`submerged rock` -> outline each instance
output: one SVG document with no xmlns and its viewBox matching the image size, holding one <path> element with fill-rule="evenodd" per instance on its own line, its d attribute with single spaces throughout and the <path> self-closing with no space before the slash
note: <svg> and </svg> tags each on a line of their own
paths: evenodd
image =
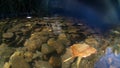
<svg viewBox="0 0 120 68">
<path fill-rule="evenodd" d="M 55 56 L 51 56 L 49 60 L 49 63 L 55 68 L 60 68 L 61 66 L 61 61 L 60 57 Z"/>
<path fill-rule="evenodd" d="M 3 38 L 3 42 L 7 43 L 13 41 L 15 37 L 14 34 L 15 33 L 9 32 L 5 33 L 4 32 L 2 36 Z"/>
<path fill-rule="evenodd" d="M 10 60 L 11 66 L 11 68 L 30 68 L 30 65 L 26 62 L 24 58 L 20 56 L 16 56 Z"/>
<path fill-rule="evenodd" d="M 4 33 L 3 36 L 3 38 L 8 39 L 9 39 L 13 38 L 14 34 L 11 32 L 7 32 L 9 33 Z"/>
<path fill-rule="evenodd" d="M 10 63 L 7 62 L 5 63 L 3 68 L 10 68 Z"/>
<path fill-rule="evenodd" d="M 58 54 L 60 54 L 64 52 L 65 48 L 65 47 L 62 43 L 57 40 L 54 46 L 53 46 L 56 50 Z"/>
<path fill-rule="evenodd" d="M 26 43 L 25 41 L 24 45 L 27 49 L 29 51 L 36 51 L 34 50 L 39 49 L 42 43 L 39 39 L 34 39 L 36 40 L 26 40 Z"/>
<path fill-rule="evenodd" d="M 34 56 L 31 58 L 36 59 L 38 58 L 43 59 L 43 55 L 40 51 L 36 51 L 33 55 Z"/>
<path fill-rule="evenodd" d="M 54 40 L 56 39 L 52 38 L 50 39 L 49 39 L 47 43 L 49 46 L 53 46 L 57 52 L 59 54 L 63 53 L 65 48 L 64 43 L 63 45 L 63 41 L 59 40 Z M 67 42 L 66 41 L 66 43 L 67 43 Z"/>
<path fill-rule="evenodd" d="M 26 41 L 24 45 L 29 51 L 36 51 L 34 50 L 40 49 L 40 48 L 43 43 L 47 42 L 48 38 L 48 34 L 47 34 L 43 32 L 44 33 L 40 32 L 36 32 L 30 35 L 32 36 L 27 40 Z"/>
<path fill-rule="evenodd" d="M 44 61 L 36 61 L 35 64 L 35 68 L 53 68 L 48 62 Z"/>
<path fill-rule="evenodd" d="M 2 44 L 1 46 L 0 44 L 0 68 L 3 68 L 4 62 L 6 62 L 7 58 L 8 60 L 9 58 L 14 51 L 14 48 L 9 47 L 8 48 L 6 44 Z"/>
<path fill-rule="evenodd" d="M 52 38 L 50 38 L 47 42 L 48 45 L 50 46 L 54 46 L 56 42 L 56 39 Z"/>
<path fill-rule="evenodd" d="M 42 44 L 41 51 L 43 54 L 49 54 L 55 51 L 55 49 L 53 47 L 46 44 Z"/>
<path fill-rule="evenodd" d="M 25 60 L 24 56 L 24 52 L 20 51 L 22 52 L 19 51 L 17 51 L 14 53 L 13 54 L 10 58 L 9 61 L 10 66 L 11 64 L 11 68 L 30 68 L 30 67 L 29 63 Z"/>
<path fill-rule="evenodd" d="M 87 37 L 89 38 L 85 39 L 85 42 L 90 45 L 94 47 L 98 47 L 99 45 L 98 41 L 94 38 L 92 37 Z"/>
<path fill-rule="evenodd" d="M 62 68 L 70 68 L 71 66 L 72 61 L 73 63 L 74 58 L 66 62 L 63 62 L 65 60 L 71 57 L 72 56 L 72 52 L 70 48 L 66 48 L 66 49 L 65 53 L 61 56 L 62 61 Z"/>
<path fill-rule="evenodd" d="M 62 32 L 61 23 L 62 22 L 57 21 L 51 24 L 52 26 L 53 33 L 56 35 L 58 35 Z"/>
<path fill-rule="evenodd" d="M 33 53 L 31 52 L 25 52 L 24 55 L 24 57 L 27 62 L 31 62 L 33 58 Z"/>
<path fill-rule="evenodd" d="M 71 42 L 64 33 L 60 34 L 59 33 L 58 40 L 57 41 L 61 42 L 64 46 L 68 46 L 72 43 Z"/>
</svg>

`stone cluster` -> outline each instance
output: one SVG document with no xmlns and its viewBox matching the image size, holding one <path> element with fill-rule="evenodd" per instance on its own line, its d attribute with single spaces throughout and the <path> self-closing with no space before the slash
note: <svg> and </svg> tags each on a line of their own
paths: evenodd
<svg viewBox="0 0 120 68">
<path fill-rule="evenodd" d="M 0 20 L 0 62 L 0 68 L 71 68 L 69 67 L 74 68 L 75 64 L 76 64 L 75 59 L 73 59 L 65 63 L 64 63 L 62 59 L 66 59 L 72 55 L 69 48 L 72 45 L 78 43 L 85 43 L 97 49 L 102 49 L 101 46 L 101 42 L 103 42 L 102 45 L 104 45 L 103 39 L 101 35 L 89 27 L 84 23 L 82 23 L 82 21 L 72 18 L 60 17 L 43 17 L 41 18 L 22 19 L 20 18 L 10 19 Z M 82 60 L 81 63 L 81 64 L 85 64 L 89 61 L 88 60 L 90 61 L 88 65 L 89 67 L 90 65 L 92 66 L 88 68 L 92 68 L 94 62 L 95 63 L 96 61 L 98 56 L 101 52 L 99 54 L 99 52 L 95 55 L 93 55 L 91 56 L 95 58 L 93 59 L 90 58 L 92 57 L 88 57 Z M 86 68 L 82 65 L 79 65 L 84 67 L 80 67 L 82 68 Z M 78 23 L 74 23 L 74 21 L 76 22 Z"/>
</svg>

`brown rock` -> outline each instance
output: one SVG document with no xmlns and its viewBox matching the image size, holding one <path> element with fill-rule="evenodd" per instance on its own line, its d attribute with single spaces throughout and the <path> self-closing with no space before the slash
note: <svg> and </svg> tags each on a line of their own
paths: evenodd
<svg viewBox="0 0 120 68">
<path fill-rule="evenodd" d="M 66 46 L 70 45 L 71 41 L 70 43 L 70 40 L 68 40 L 67 36 L 63 33 L 58 36 L 58 41 L 62 43 L 62 44 Z"/>
<path fill-rule="evenodd" d="M 49 60 L 49 63 L 55 68 L 60 68 L 61 66 L 61 61 L 60 57 L 52 56 L 51 56 Z"/>
<path fill-rule="evenodd" d="M 12 58 L 12 60 L 10 60 L 11 64 L 11 68 L 30 68 L 30 65 L 25 61 L 23 57 L 19 56 L 15 56 L 17 57 Z"/>
<path fill-rule="evenodd" d="M 56 42 L 54 46 L 53 46 L 56 50 L 58 54 L 60 54 L 64 52 L 65 47 L 61 42 L 57 41 Z"/>
<path fill-rule="evenodd" d="M 3 38 L 9 39 L 13 38 L 14 34 L 11 32 L 7 32 L 9 33 L 4 33 L 3 36 Z"/>
<path fill-rule="evenodd" d="M 10 63 L 7 62 L 5 63 L 3 68 L 10 68 Z"/>
<path fill-rule="evenodd" d="M 50 38 L 47 42 L 48 45 L 50 46 L 54 46 L 56 42 L 54 38 Z"/>
<path fill-rule="evenodd" d="M 51 46 L 46 45 L 48 44 L 43 44 L 41 48 L 41 52 L 44 54 L 48 54 L 54 52 L 56 50 Z"/>
<path fill-rule="evenodd" d="M 8 59 L 15 50 L 16 49 L 14 49 L 10 47 L 7 47 L 9 46 L 5 44 L 1 44 L 0 47 L 0 68 L 3 68 L 3 66 L 6 61 L 6 59 Z"/>
<path fill-rule="evenodd" d="M 24 55 L 25 59 L 27 62 L 31 62 L 33 57 L 33 53 L 31 52 L 25 52 Z"/>
<path fill-rule="evenodd" d="M 44 33 L 40 32 L 37 32 L 33 33 L 29 39 L 25 42 L 24 46 L 30 51 L 34 51 L 38 49 L 40 49 L 40 48 L 42 44 L 47 42 L 48 38 L 48 34 L 47 34 L 43 32 Z"/>
<path fill-rule="evenodd" d="M 71 44 L 71 41 L 67 39 L 60 39 L 56 40 L 58 41 L 62 44 L 67 47 L 68 46 Z"/>
<path fill-rule="evenodd" d="M 23 35 L 27 35 L 30 31 L 30 28 L 29 30 L 26 26 L 26 28 L 21 28 L 21 30 L 23 34 Z"/>
<path fill-rule="evenodd" d="M 90 45 L 96 47 L 100 46 L 99 45 L 98 41 L 94 38 L 92 37 L 87 37 L 89 38 L 85 39 L 85 42 Z"/>
<path fill-rule="evenodd" d="M 49 46 L 53 46 L 57 52 L 59 54 L 63 53 L 63 52 L 65 48 L 65 47 L 62 41 L 60 40 L 55 40 L 54 38 L 50 38 L 52 39 L 49 39 L 47 43 Z"/>
<path fill-rule="evenodd" d="M 70 48 L 66 48 L 66 49 L 65 53 L 61 56 L 62 61 L 62 68 L 70 68 L 71 64 L 74 60 L 74 58 L 73 58 L 70 60 L 66 62 L 63 62 L 65 60 L 71 57 L 72 55 L 72 50 Z"/>
<path fill-rule="evenodd" d="M 36 51 L 34 50 L 39 49 L 42 43 L 41 41 L 36 39 L 37 40 L 27 40 L 24 45 L 29 51 Z"/>
<path fill-rule="evenodd" d="M 36 61 L 35 64 L 35 68 L 53 68 L 48 62 L 44 61 Z"/>
<path fill-rule="evenodd" d="M 64 33 L 60 33 L 62 34 L 59 34 L 58 38 L 61 39 L 66 39 L 67 37 Z"/>
</svg>

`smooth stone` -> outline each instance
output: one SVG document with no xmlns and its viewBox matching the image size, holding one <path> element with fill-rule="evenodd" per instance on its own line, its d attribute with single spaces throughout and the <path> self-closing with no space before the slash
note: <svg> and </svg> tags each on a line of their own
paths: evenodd
<svg viewBox="0 0 120 68">
<path fill-rule="evenodd" d="M 48 44 L 43 44 L 41 48 L 41 52 L 44 54 L 49 54 L 55 51 L 55 49 L 51 46 L 46 45 Z"/>
<path fill-rule="evenodd" d="M 35 68 L 53 68 L 48 62 L 44 61 L 36 61 L 35 64 Z"/>
<path fill-rule="evenodd" d="M 11 32 L 7 32 L 9 33 L 5 33 L 1 36 L 6 39 L 10 39 L 13 38 L 14 34 Z"/>
</svg>

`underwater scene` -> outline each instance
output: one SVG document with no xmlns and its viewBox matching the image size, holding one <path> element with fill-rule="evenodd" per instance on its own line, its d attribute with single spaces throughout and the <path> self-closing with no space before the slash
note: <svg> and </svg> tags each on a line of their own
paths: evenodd
<svg viewBox="0 0 120 68">
<path fill-rule="evenodd" d="M 0 0 L 0 68 L 120 68 L 120 11 L 120 1 L 118 0 L 102 0 L 104 1 L 98 0 Z"/>
</svg>

